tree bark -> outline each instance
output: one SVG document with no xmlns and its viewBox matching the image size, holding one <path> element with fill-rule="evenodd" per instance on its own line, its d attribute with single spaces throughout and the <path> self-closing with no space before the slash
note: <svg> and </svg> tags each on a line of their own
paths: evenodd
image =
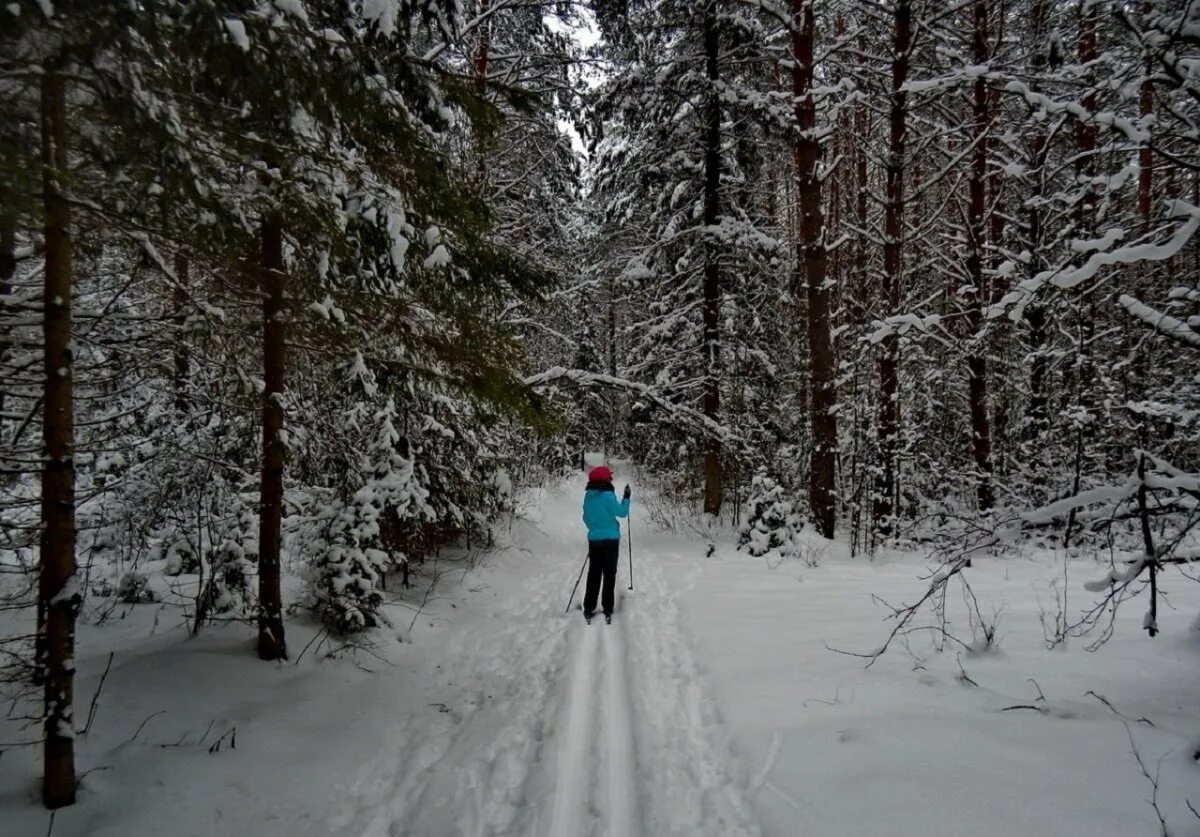
<svg viewBox="0 0 1200 837">
<path fill-rule="evenodd" d="M 491 20 L 485 20 L 477 28 L 477 38 L 474 62 L 475 68 L 477 92 L 481 97 L 485 95 L 487 87 L 487 78 L 489 66 L 491 35 Z M 490 0 L 477 0 L 477 14 L 481 16 L 489 11 Z"/>
<path fill-rule="evenodd" d="M 75 803 L 73 691 L 75 627 L 80 598 L 76 587 L 73 403 L 73 359 L 71 350 L 73 265 L 70 206 L 63 191 L 68 162 L 65 83 L 57 62 L 51 62 L 43 74 L 41 92 L 41 131 L 45 259 L 44 276 L 44 346 L 43 461 L 41 495 L 41 523 L 39 599 L 42 622 L 39 627 L 44 698 L 44 770 L 42 794 L 45 807 L 53 809 Z"/>
<path fill-rule="evenodd" d="M 872 127 L 870 113 L 865 104 L 860 104 L 855 107 L 854 119 L 855 131 L 858 141 L 855 153 L 855 216 L 859 232 L 855 239 L 854 264 L 858 281 L 863 283 L 861 292 L 854 294 L 855 299 L 852 304 L 851 321 L 860 326 L 867 322 L 867 300 L 870 295 L 868 284 L 864 281 L 868 272 L 868 247 L 865 234 L 869 215 L 868 209 L 869 183 L 868 155 L 864 145 Z"/>
<path fill-rule="evenodd" d="M 1124 349 L 1133 355 L 1132 370 L 1122 370 L 1126 402 L 1142 401 L 1147 393 L 1146 383 L 1151 365 L 1150 349 L 1136 351 L 1128 332 L 1122 332 L 1121 338 Z M 1143 234 L 1148 235 L 1152 230 L 1153 178 L 1154 166 L 1152 144 L 1148 136 L 1139 149 L 1138 209 Z M 1146 58 L 1143 69 L 1145 74 L 1140 86 L 1139 109 L 1143 128 L 1148 134 L 1152 129 L 1150 120 L 1155 110 L 1155 97 L 1152 79 L 1154 68 L 1151 58 Z M 1140 297 L 1143 290 L 1154 286 L 1161 267 L 1150 261 L 1143 270 L 1134 271 L 1131 280 L 1133 294 Z M 1131 421 L 1139 448 L 1148 446 L 1149 421 L 1133 413 Z M 1149 18 L 1153 11 L 1153 2 L 1144 0 L 1140 9 L 1143 19 Z M 1120 442 L 1112 439 L 1113 456 L 1120 455 Z"/>
<path fill-rule="evenodd" d="M 977 499 L 979 510 L 985 512 L 994 506 L 994 496 L 992 484 L 991 438 L 988 403 L 987 363 L 980 333 L 983 324 L 982 307 L 985 296 L 985 283 L 983 270 L 987 231 L 986 222 L 986 194 L 988 155 L 988 135 L 990 131 L 989 93 L 986 80 L 981 76 L 974 81 L 973 104 L 975 144 L 969 177 L 968 236 L 967 270 L 973 289 L 967 311 L 967 320 L 973 347 L 967 358 L 969 403 L 972 434 L 972 447 L 977 473 Z M 986 0 L 974 0 L 973 55 L 976 64 L 985 64 L 989 58 L 988 41 L 988 8 Z"/>
<path fill-rule="evenodd" d="M 714 421 L 719 421 L 720 399 L 718 370 L 719 360 L 719 314 L 721 299 L 719 248 L 712 230 L 719 223 L 721 162 L 721 112 L 718 88 L 719 80 L 719 50 L 720 42 L 714 3 L 710 1 L 704 15 L 704 41 L 706 72 L 709 86 L 706 106 L 704 211 L 705 235 L 705 259 L 703 289 L 703 338 L 706 362 L 703 402 L 703 414 Z M 705 439 L 705 482 L 704 513 L 715 515 L 719 513 L 722 500 L 721 447 L 719 439 L 710 433 Z"/>
<path fill-rule="evenodd" d="M 617 306 L 616 275 L 610 272 L 606 281 L 607 335 L 606 357 L 608 374 L 613 378 L 617 377 Z M 618 421 L 622 399 L 609 400 L 605 451 L 607 457 L 615 448 L 615 444 L 618 433 Z"/>
<path fill-rule="evenodd" d="M 1139 150 L 1139 191 L 1138 207 L 1144 230 L 1149 231 L 1152 211 L 1153 177 L 1153 153 L 1151 144 L 1148 140 L 1142 144 Z M 1147 60 L 1146 75 L 1140 86 L 1139 109 L 1144 122 L 1154 113 L 1155 101 L 1153 85 L 1150 77 L 1153 69 Z M 1148 14 L 1152 7 L 1150 3 L 1144 3 L 1144 14 Z M 1145 125 L 1144 129 L 1148 131 L 1150 126 Z"/>
<path fill-rule="evenodd" d="M 1095 154 L 1098 138 L 1098 127 L 1090 118 L 1076 121 L 1076 140 L 1079 153 L 1079 176 L 1085 180 L 1084 193 L 1079 205 L 1079 217 L 1081 232 L 1089 228 L 1095 208 L 1096 196 L 1094 185 L 1091 181 L 1095 174 L 1096 167 Z M 1089 64 L 1097 58 L 1098 44 L 1096 4 L 1084 2 L 1081 6 L 1078 60 L 1081 65 Z M 1086 69 L 1084 78 L 1088 87 L 1082 102 L 1083 107 L 1090 113 L 1096 112 L 1097 98 L 1092 72 Z"/>
<path fill-rule="evenodd" d="M 491 19 L 486 19 L 477 28 L 475 51 L 473 58 L 476 94 L 482 101 L 487 95 L 491 40 Z M 487 179 L 487 171 L 488 139 L 486 131 L 481 126 L 476 135 L 476 175 L 481 188 Z M 477 0 L 477 13 L 482 16 L 488 12 L 490 0 Z"/>
<path fill-rule="evenodd" d="M 906 141 L 907 93 L 904 87 L 908 79 L 911 44 L 911 0 L 897 0 L 894 11 L 892 81 L 889 120 L 889 145 L 886 163 L 886 195 L 884 226 L 884 268 L 881 292 L 886 316 L 897 315 L 900 306 L 902 279 L 903 216 L 905 207 L 904 180 Z M 879 369 L 880 382 L 879 437 L 881 465 L 875 489 L 874 519 L 884 535 L 891 533 L 897 490 L 897 469 L 896 450 L 899 427 L 899 389 L 898 372 L 900 348 L 898 334 L 889 334 L 882 341 Z"/>
<path fill-rule="evenodd" d="M 851 295 L 847 292 L 844 264 L 844 247 L 838 245 L 829 252 L 828 279 L 834 286 L 830 301 L 833 327 L 838 329 L 844 324 L 847 313 L 847 302 Z M 829 180 L 827 224 L 831 230 L 838 231 L 842 230 L 843 198 L 843 183 L 845 179 L 845 167 L 839 165 L 829 174 Z M 841 160 L 851 143 L 846 128 L 847 115 L 839 112 L 834 122 L 832 143 L 833 157 Z M 834 35 L 839 42 L 844 39 L 846 32 L 845 16 L 839 12 L 835 18 Z"/>
<path fill-rule="evenodd" d="M 1048 359 L 1044 352 L 1046 340 L 1046 315 L 1042 304 L 1035 300 L 1028 305 L 1025 311 L 1031 360 L 1029 381 L 1030 395 L 1027 417 L 1029 431 L 1026 438 L 1039 447 L 1049 426 L 1048 398 L 1046 392 L 1046 378 Z M 1038 123 L 1031 138 L 1032 168 L 1030 175 L 1033 186 L 1032 198 L 1027 201 L 1028 245 L 1030 256 L 1027 273 L 1030 279 L 1042 271 L 1043 202 L 1049 142 L 1045 132 Z M 1047 21 L 1047 0 L 1035 0 L 1030 11 L 1030 25 L 1033 44 L 1031 66 L 1032 84 L 1036 90 L 1041 77 L 1048 64 Z"/>
<path fill-rule="evenodd" d="M 6 200 L 7 196 L 0 192 L 0 297 L 6 297 L 13 292 L 13 281 L 16 269 L 15 244 L 15 217 L 9 210 Z M 8 322 L 0 322 L 0 362 L 6 359 L 12 344 Z M 6 402 L 5 391 L 0 388 L 0 439 L 4 436 L 5 420 L 3 416 Z M 2 316 L 7 303 L 0 299 L 0 314 Z"/>
<path fill-rule="evenodd" d="M 174 327 L 173 378 L 176 410 L 181 414 L 185 414 L 190 405 L 189 383 L 190 375 L 190 354 L 185 335 L 187 298 L 190 268 L 189 259 L 179 252 L 175 257 L 174 266 L 176 281 L 172 296 L 172 319 Z"/>
<path fill-rule="evenodd" d="M 276 209 L 264 218 L 261 233 L 260 291 L 263 297 L 264 328 L 263 335 L 264 382 L 261 489 L 260 500 L 258 653 L 262 660 L 287 659 L 282 615 L 280 573 L 281 557 L 281 540 L 285 447 L 281 436 L 284 426 L 282 398 L 284 393 L 286 320 L 284 298 L 286 275 L 284 271 L 282 217 Z"/>
<path fill-rule="evenodd" d="M 809 501 L 817 528 L 826 537 L 833 538 L 836 521 L 836 457 L 837 453 L 836 386 L 827 279 L 827 251 L 825 243 L 820 171 L 821 145 L 816 133 L 816 106 L 812 93 L 815 26 L 811 0 L 792 0 L 792 41 L 794 109 L 796 128 L 794 152 L 800 213 L 800 235 L 793 289 L 797 296 L 802 283 L 806 294 L 808 321 L 810 412 L 812 439 L 809 468 Z"/>
<path fill-rule="evenodd" d="M 1076 208 L 1076 239 L 1085 239 L 1091 236 L 1098 196 L 1095 185 L 1098 126 L 1088 118 L 1076 123 L 1077 162 L 1077 176 L 1082 186 L 1082 196 Z M 1095 331 L 1095 294 L 1089 294 L 1086 299 L 1075 296 L 1079 320 L 1073 387 L 1079 405 L 1089 409 L 1092 405 L 1094 376 L 1092 356 L 1092 341 Z M 1077 58 L 1080 65 L 1084 66 L 1083 80 L 1087 88 L 1081 104 L 1090 113 L 1094 113 L 1097 106 L 1096 83 L 1093 72 L 1088 66 L 1098 58 L 1097 4 L 1085 3 L 1080 6 L 1080 25 Z M 1077 430 L 1077 460 L 1082 461 L 1086 438 L 1082 425 Z M 1073 509 L 1070 519 L 1075 518 Z"/>
</svg>

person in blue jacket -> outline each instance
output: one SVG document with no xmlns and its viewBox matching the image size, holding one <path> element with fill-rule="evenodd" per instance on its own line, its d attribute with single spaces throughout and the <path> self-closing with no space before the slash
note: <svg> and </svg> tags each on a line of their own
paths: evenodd
<svg viewBox="0 0 1200 837">
<path fill-rule="evenodd" d="M 612 470 L 604 465 L 590 470 L 583 501 L 582 518 L 587 527 L 589 546 L 588 554 L 589 562 L 587 583 L 583 606 L 585 621 L 591 622 L 603 581 L 601 600 L 606 620 L 610 624 L 614 603 L 614 587 L 619 556 L 620 530 L 619 518 L 628 518 L 631 493 L 630 487 L 626 484 L 621 502 L 616 499 Z"/>
</svg>

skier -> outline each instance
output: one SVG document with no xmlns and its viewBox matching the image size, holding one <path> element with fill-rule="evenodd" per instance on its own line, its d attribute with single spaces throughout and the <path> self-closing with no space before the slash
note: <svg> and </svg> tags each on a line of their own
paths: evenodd
<svg viewBox="0 0 1200 837">
<path fill-rule="evenodd" d="M 619 518 L 627 518 L 629 513 L 631 490 L 628 484 L 624 487 L 623 500 L 618 503 L 612 481 L 612 470 L 604 465 L 590 469 L 583 501 L 582 518 L 587 527 L 589 545 L 588 556 L 589 560 L 587 584 L 583 606 L 585 620 L 590 624 L 593 617 L 602 578 L 603 582 L 602 603 L 606 621 L 610 624 L 614 603 L 614 587 L 619 556 L 620 534 Z"/>
</svg>

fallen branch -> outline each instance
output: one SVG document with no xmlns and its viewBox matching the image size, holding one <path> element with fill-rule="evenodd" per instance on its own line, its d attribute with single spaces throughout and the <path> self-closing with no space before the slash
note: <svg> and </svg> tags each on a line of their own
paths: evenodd
<svg viewBox="0 0 1200 837">
<path fill-rule="evenodd" d="M 215 719 L 210 721 L 203 735 L 195 741 L 190 742 L 186 741 L 189 733 L 185 731 L 175 743 L 159 744 L 159 747 L 164 749 L 188 746 L 195 746 L 203 744 L 215 724 Z"/>
<path fill-rule="evenodd" d="M 961 653 L 956 654 L 956 661 L 960 669 L 960 674 L 959 679 L 963 682 L 967 683 L 977 688 L 979 687 L 979 684 L 970 677 L 966 672 L 961 662 Z"/>
<path fill-rule="evenodd" d="M 87 720 L 81 734 L 85 736 L 88 734 L 93 723 L 98 707 L 98 700 L 108 675 L 114 658 L 115 652 L 110 652 L 105 669 L 101 677 L 90 704 Z"/>
<path fill-rule="evenodd" d="M 1084 695 L 1093 697 L 1102 703 L 1107 707 L 1118 717 L 1125 721 L 1133 721 L 1133 719 L 1123 714 L 1105 697 L 1089 689 Z M 1155 728 L 1155 723 L 1144 717 L 1135 720 L 1136 723 L 1142 723 Z"/>
<path fill-rule="evenodd" d="M 305 654 L 312 646 L 316 642 L 327 633 L 325 628 L 321 628 L 314 636 L 304 647 L 292 665 L 298 665 Z"/>
<path fill-rule="evenodd" d="M 209 754 L 214 754 L 220 751 L 222 743 L 228 736 L 230 743 L 230 749 L 236 749 L 236 726 L 234 726 L 215 741 L 208 749 Z"/>
<path fill-rule="evenodd" d="M 1157 801 L 1159 786 L 1159 775 L 1161 767 L 1161 758 L 1153 776 L 1150 773 L 1135 742 L 1130 725 L 1124 723 L 1131 748 L 1142 774 L 1150 784 L 1152 788 L 1152 796 L 1149 802 L 1160 822 L 1161 832 L 1164 836 L 1169 834 L 1166 821 L 1159 806 Z"/>
<path fill-rule="evenodd" d="M 154 718 L 160 715 L 165 714 L 166 710 L 159 710 L 143 720 L 131 738 L 125 742 L 120 746 L 124 746 L 133 743 L 148 723 Z"/>
</svg>

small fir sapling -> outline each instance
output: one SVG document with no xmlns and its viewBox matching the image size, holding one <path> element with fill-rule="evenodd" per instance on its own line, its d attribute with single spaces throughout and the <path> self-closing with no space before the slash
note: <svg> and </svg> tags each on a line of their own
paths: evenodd
<svg viewBox="0 0 1200 837">
<path fill-rule="evenodd" d="M 303 548 L 312 555 L 305 572 L 308 587 L 303 603 L 331 630 L 345 635 L 388 623 L 380 609 L 384 601 L 381 589 L 383 575 L 392 565 L 405 565 L 408 556 L 385 549 L 385 523 L 402 525 L 406 522 L 431 518 L 427 490 L 419 483 L 413 461 L 406 454 L 409 442 L 396 430 L 396 406 L 390 398 L 376 416 L 376 437 L 362 463 L 363 483 L 348 501 L 334 500 L 318 512 L 315 527 L 310 528 Z"/>
<path fill-rule="evenodd" d="M 207 568 L 204 584 L 198 605 L 199 623 L 211 613 L 223 614 L 249 610 L 252 598 L 251 583 L 257 559 L 257 541 L 256 518 L 252 509 L 239 495 L 234 501 L 236 511 L 227 530 L 219 534 L 218 545 L 206 550 Z"/>
<path fill-rule="evenodd" d="M 159 600 L 159 594 L 150 587 L 149 578 L 147 574 L 135 571 L 128 571 L 122 577 L 117 587 L 117 597 L 119 601 L 130 604 L 151 603 Z"/>
<path fill-rule="evenodd" d="M 760 468 L 752 480 L 750 495 L 747 504 L 747 517 L 739 531 L 738 548 L 758 557 L 777 550 L 782 557 L 793 557 L 797 554 L 796 537 L 804 524 L 792 501 L 787 499 L 784 488 L 769 476 L 765 468 Z"/>
</svg>

